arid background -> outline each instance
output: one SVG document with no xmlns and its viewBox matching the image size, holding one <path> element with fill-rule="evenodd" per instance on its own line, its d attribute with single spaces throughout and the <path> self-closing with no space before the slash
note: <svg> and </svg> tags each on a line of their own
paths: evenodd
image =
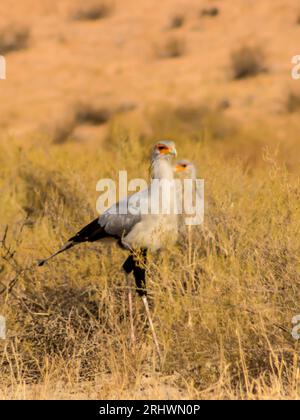
<svg viewBox="0 0 300 420">
<path fill-rule="evenodd" d="M 7 318 L 7 340 L 0 340 L 0 398 L 204 398 L 231 399 L 299 398 L 299 343 L 291 337 L 292 316 L 299 314 L 300 189 L 299 178 L 300 80 L 291 79 L 291 57 L 300 53 L 300 6 L 297 0 L 85 0 L 20 0 L 8 6 L 6 1 L 0 4 L 0 54 L 6 57 L 8 79 L 0 81 L 1 102 L 0 125 L 1 256 L 0 265 L 0 313 Z M 150 260 L 148 285 L 154 319 L 164 356 L 164 364 L 160 369 L 139 298 L 135 298 L 136 349 L 131 349 L 125 278 L 120 269 L 126 254 L 113 246 L 86 244 L 59 256 L 43 268 L 35 268 L 35 260 L 46 256 L 95 216 L 96 182 L 103 177 L 117 178 L 118 170 L 127 169 L 131 177 L 147 177 L 150 146 L 160 137 L 175 140 L 180 157 L 191 159 L 198 166 L 198 176 L 205 179 L 206 209 L 204 227 L 194 228 L 188 240 Z"/>
</svg>

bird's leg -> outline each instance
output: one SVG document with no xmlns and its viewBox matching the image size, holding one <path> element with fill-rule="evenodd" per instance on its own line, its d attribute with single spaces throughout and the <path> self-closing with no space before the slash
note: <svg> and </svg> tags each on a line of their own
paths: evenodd
<svg viewBox="0 0 300 420">
<path fill-rule="evenodd" d="M 128 289 L 128 293 L 129 313 L 130 318 L 131 338 L 131 343 L 134 350 L 135 347 L 135 335 L 134 331 L 133 314 L 132 290 L 130 282 L 130 274 L 133 270 L 134 266 L 134 262 L 133 257 L 131 254 L 124 263 L 123 268 L 126 274 L 126 277 Z"/>
<path fill-rule="evenodd" d="M 142 298 L 143 303 L 145 308 L 148 320 L 152 334 L 153 338 L 160 361 L 161 364 L 162 362 L 162 355 L 160 349 L 154 326 L 150 312 L 149 306 L 148 304 L 148 300 L 146 295 L 143 295 Z"/>
<path fill-rule="evenodd" d="M 159 345 L 154 326 L 150 312 L 147 296 L 146 285 L 146 273 L 147 253 L 146 249 L 141 251 L 140 259 L 136 258 L 134 260 L 134 266 L 133 270 L 137 289 L 137 293 L 141 296 L 145 309 L 155 345 L 161 364 L 162 362 L 162 356 Z"/>
<path fill-rule="evenodd" d="M 132 290 L 129 279 L 129 275 L 127 273 L 126 278 L 127 276 L 128 291 L 128 295 L 129 311 L 130 319 L 131 337 L 131 342 L 134 349 L 135 347 L 135 336 L 133 318 L 133 307 L 132 294 Z"/>
</svg>

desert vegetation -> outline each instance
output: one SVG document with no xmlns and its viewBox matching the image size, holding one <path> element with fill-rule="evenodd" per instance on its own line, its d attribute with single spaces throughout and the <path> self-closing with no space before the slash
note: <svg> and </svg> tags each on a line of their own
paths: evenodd
<svg viewBox="0 0 300 420">
<path fill-rule="evenodd" d="M 73 8 L 72 15 L 72 19 L 82 21 L 88 20 L 92 20 L 90 21 L 102 19 L 108 17 L 112 13 L 113 5 L 112 1 L 104 0 L 89 0 L 83 5 L 79 2 L 77 6 Z"/>
<path fill-rule="evenodd" d="M 137 105 L 133 102 L 122 102 L 116 105 L 105 105 L 94 102 L 78 102 L 67 108 L 67 111 L 63 114 L 55 121 L 51 121 L 51 124 L 46 125 L 40 130 L 55 144 L 61 144 L 73 139 L 76 137 L 76 128 L 83 126 L 94 126 L 94 127 L 106 125 L 115 116 L 134 111 Z"/>
<path fill-rule="evenodd" d="M 160 44 L 155 45 L 154 49 L 156 57 L 160 59 L 174 59 L 180 57 L 184 55 L 186 51 L 186 45 L 184 39 L 183 39 L 179 37 L 170 37 L 170 38 Z"/>
<path fill-rule="evenodd" d="M 185 15 L 183 14 L 178 14 L 180 13 L 173 15 L 170 20 L 169 27 L 169 29 L 175 29 L 180 28 L 184 25 L 185 21 Z"/>
<path fill-rule="evenodd" d="M 300 93 L 294 92 L 290 92 L 288 95 L 286 103 L 286 107 L 288 112 L 292 113 L 296 112 L 300 110 Z"/>
<path fill-rule="evenodd" d="M 251 161 L 251 168 L 242 160 L 216 153 L 219 144 L 212 120 L 221 118 L 205 109 L 192 107 L 188 109 L 163 110 L 152 115 L 151 131 L 146 134 L 112 119 L 107 141 L 101 149 L 65 144 L 30 149 L 19 154 L 13 141 L 9 146 L 1 145 L 2 226 L 1 267 L 1 313 L 7 318 L 8 338 L 1 342 L 1 394 L 3 398 L 46 398 L 50 396 L 93 398 L 297 398 L 299 389 L 298 344 L 291 336 L 291 319 L 298 312 L 299 290 L 299 212 L 298 208 L 299 180 L 291 176 L 272 152 L 257 151 L 260 159 Z M 116 177 L 116 168 L 127 169 L 130 176 L 147 176 L 148 151 L 158 131 L 176 139 L 179 155 L 193 159 L 206 183 L 206 213 L 204 226 L 194 228 L 188 240 L 150 259 L 149 290 L 152 310 L 164 356 L 163 368 L 159 367 L 155 351 L 139 298 L 135 298 L 134 306 L 137 341 L 135 350 L 131 348 L 125 278 L 120 270 L 125 254 L 114 246 L 109 247 L 98 244 L 85 244 L 58 257 L 43 268 L 36 268 L 36 260 L 54 250 L 94 215 L 95 185 L 100 176 Z M 201 124 L 206 126 L 207 137 L 194 137 Z M 252 150 L 243 144 L 243 156 L 251 156 Z"/>
<path fill-rule="evenodd" d="M 11 52 L 21 50 L 28 47 L 29 42 L 30 38 L 30 30 L 27 26 L 14 23 L 3 25 L 0 29 L 0 54 L 7 54 Z"/>
<path fill-rule="evenodd" d="M 219 15 L 220 11 L 218 7 L 210 7 L 208 8 L 203 8 L 200 12 L 200 16 L 203 16 L 214 17 Z"/>
<path fill-rule="evenodd" d="M 267 69 L 265 63 L 265 55 L 263 51 L 260 47 L 255 47 L 243 46 L 237 50 L 232 53 L 231 58 L 233 77 L 236 79 L 241 79 L 257 75 L 261 73 L 266 72 Z"/>
</svg>

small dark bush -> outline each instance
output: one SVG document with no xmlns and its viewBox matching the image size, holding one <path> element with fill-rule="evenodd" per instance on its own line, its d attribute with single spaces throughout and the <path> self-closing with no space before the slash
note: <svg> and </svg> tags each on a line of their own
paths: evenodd
<svg viewBox="0 0 300 420">
<path fill-rule="evenodd" d="M 185 16 L 181 14 L 176 14 L 171 18 L 169 26 L 169 29 L 174 29 L 179 28 L 183 26 L 185 22 Z"/>
<path fill-rule="evenodd" d="M 100 125 L 105 123 L 111 118 L 113 113 L 112 110 L 105 107 L 98 106 L 91 104 L 85 103 L 81 103 L 76 106 L 75 117 L 77 124 L 83 124 Z"/>
<path fill-rule="evenodd" d="M 226 98 L 222 99 L 218 104 L 218 109 L 221 110 L 225 110 L 229 108 L 230 108 L 231 105 L 229 100 Z"/>
<path fill-rule="evenodd" d="M 254 47 L 244 46 L 233 52 L 231 56 L 231 60 L 233 75 L 233 79 L 241 79 L 249 77 L 255 76 L 266 71 L 265 62 L 265 56 L 263 52 L 260 47 Z"/>
<path fill-rule="evenodd" d="M 156 46 L 155 51 L 157 57 L 162 59 L 171 58 L 177 58 L 185 54 L 185 43 L 183 39 L 177 38 L 170 38 L 166 43 L 160 46 Z"/>
<path fill-rule="evenodd" d="M 30 29 L 24 26 L 10 25 L 4 27 L 0 29 L 0 54 L 6 54 L 13 51 L 17 51 L 23 49 L 27 47 L 30 36 Z"/>
<path fill-rule="evenodd" d="M 211 7 L 209 8 L 205 8 L 201 10 L 200 15 L 203 16 L 207 16 L 214 17 L 218 15 L 219 13 L 219 9 L 216 7 Z"/>
<path fill-rule="evenodd" d="M 104 18 L 110 15 L 112 11 L 112 7 L 111 3 L 105 1 L 101 2 L 95 2 L 87 5 L 81 6 L 78 10 L 74 11 L 72 16 L 74 20 L 96 20 Z"/>
</svg>

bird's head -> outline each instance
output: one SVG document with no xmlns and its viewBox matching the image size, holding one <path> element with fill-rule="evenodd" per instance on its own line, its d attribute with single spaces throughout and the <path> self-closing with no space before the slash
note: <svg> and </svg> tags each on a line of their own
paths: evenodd
<svg viewBox="0 0 300 420">
<path fill-rule="evenodd" d="M 185 159 L 182 160 L 178 161 L 177 161 L 174 166 L 174 170 L 175 174 L 181 178 L 185 178 L 194 179 L 196 178 L 196 169 L 195 165 L 191 162 Z"/>
<path fill-rule="evenodd" d="M 177 155 L 175 144 L 173 141 L 165 140 L 161 140 L 156 143 L 153 148 L 152 153 L 152 161 L 157 159 L 164 158 L 170 159 L 171 158 Z"/>
</svg>

